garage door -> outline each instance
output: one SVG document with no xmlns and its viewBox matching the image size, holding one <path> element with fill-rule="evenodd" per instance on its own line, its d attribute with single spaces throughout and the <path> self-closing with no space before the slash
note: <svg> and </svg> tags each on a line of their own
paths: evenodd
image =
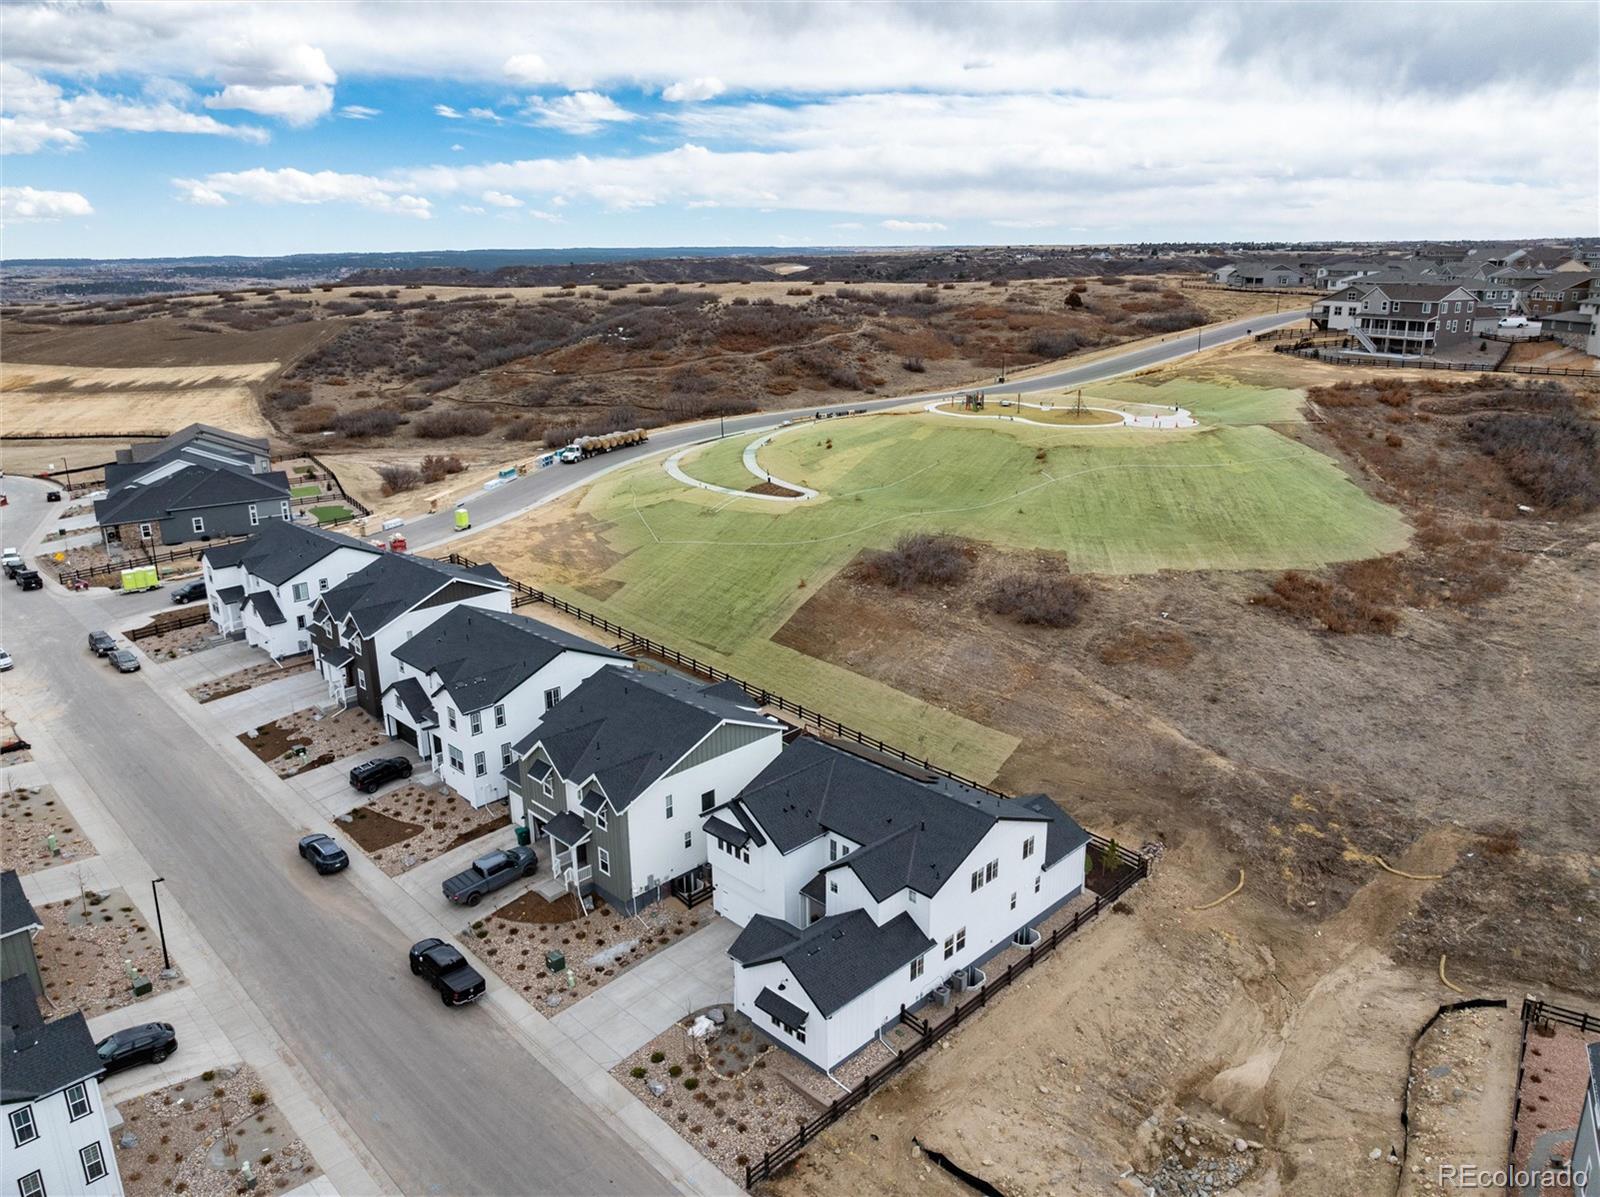
<svg viewBox="0 0 1600 1197">
<path fill-rule="evenodd" d="M 395 719 L 395 730 L 397 738 L 408 743 L 414 747 L 418 747 L 418 739 L 416 729 Z"/>
</svg>

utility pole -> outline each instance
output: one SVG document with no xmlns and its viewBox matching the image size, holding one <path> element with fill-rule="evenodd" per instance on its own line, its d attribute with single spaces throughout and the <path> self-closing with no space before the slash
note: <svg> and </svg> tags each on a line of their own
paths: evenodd
<svg viewBox="0 0 1600 1197">
<path fill-rule="evenodd" d="M 162 947 L 164 970 L 170 972 L 171 968 L 159 903 L 159 892 L 157 888 L 158 883 L 164 881 L 164 877 L 159 877 L 152 880 L 152 891 L 159 935 Z"/>
</svg>

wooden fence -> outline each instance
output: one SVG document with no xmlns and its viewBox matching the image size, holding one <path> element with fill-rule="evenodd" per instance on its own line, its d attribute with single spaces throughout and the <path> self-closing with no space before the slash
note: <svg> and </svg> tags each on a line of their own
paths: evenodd
<svg viewBox="0 0 1600 1197">
<path fill-rule="evenodd" d="M 1132 853 L 1130 867 L 1105 894 L 1097 895 L 1092 906 L 1077 910 L 1070 922 L 1063 923 L 1028 949 L 1028 955 L 1013 961 L 1004 971 L 985 981 L 976 998 L 956 1006 L 938 1023 L 916 1016 L 902 1006 L 899 1021 L 916 1032 L 919 1037 L 910 1047 L 898 1050 L 894 1057 L 810 1121 L 802 1125 L 794 1135 L 746 1166 L 745 1189 L 749 1189 L 790 1163 L 817 1136 L 871 1096 L 946 1035 L 986 1008 L 990 1000 L 1111 906 L 1148 873 L 1148 862 Z"/>
<path fill-rule="evenodd" d="M 128 639 L 135 641 L 163 634 L 172 631 L 205 624 L 210 620 L 210 610 L 202 603 L 196 608 L 185 612 L 164 617 L 158 616 L 149 623 L 126 632 Z"/>
<path fill-rule="evenodd" d="M 1527 375 L 1567 377 L 1600 378 L 1600 370 L 1522 365 L 1478 365 L 1467 363 L 1443 362 L 1427 358 L 1399 359 L 1344 353 L 1312 347 L 1276 345 L 1273 352 L 1290 354 L 1339 365 L 1359 365 L 1376 368 L 1508 373 Z"/>
<path fill-rule="evenodd" d="M 162 552 L 145 550 L 120 562 L 110 562 L 100 565 L 57 569 L 57 580 L 65 587 L 78 582 L 90 582 L 97 577 L 119 574 L 122 569 L 153 565 L 158 567 L 185 559 L 198 558 L 209 549 L 240 542 L 250 538 L 244 536 L 214 538 L 208 541 L 197 541 L 190 547 L 181 547 Z"/>
</svg>

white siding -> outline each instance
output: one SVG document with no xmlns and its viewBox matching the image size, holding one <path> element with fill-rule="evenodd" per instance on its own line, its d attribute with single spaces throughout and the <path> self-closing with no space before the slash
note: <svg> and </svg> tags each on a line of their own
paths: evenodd
<svg viewBox="0 0 1600 1197">
<path fill-rule="evenodd" d="M 28 1103 L 6 1103 L 3 1108 L 7 1121 L 0 1129 L 3 1163 L 0 1167 L 0 1193 L 13 1197 L 20 1192 L 19 1181 L 36 1170 L 40 1172 L 48 1197 L 81 1193 L 94 1197 L 121 1197 L 124 1191 L 117 1167 L 97 1081 L 91 1078 L 84 1082 L 90 1105 L 89 1112 L 76 1120 L 71 1119 L 64 1090 Z M 24 1105 L 30 1108 L 40 1137 L 20 1146 L 15 1146 L 8 1117 Z M 97 1141 L 108 1175 L 93 1183 L 86 1183 L 79 1151 Z"/>
<path fill-rule="evenodd" d="M 403 613 L 378 630 L 373 639 L 379 678 L 367 678 L 367 686 L 379 694 L 398 677 L 398 663 L 393 656 L 394 651 L 409 638 L 457 606 L 467 606 L 510 613 L 511 609 L 510 591 L 497 589 L 463 599 L 456 603 L 415 609 Z"/>
<path fill-rule="evenodd" d="M 1584 1104 L 1581 1111 L 1571 1158 L 1574 1180 L 1574 1197 L 1600 1197 L 1600 1109 L 1596 1108 L 1590 1088 L 1586 1087 Z M 1585 1176 L 1584 1182 L 1578 1184 L 1577 1176 L 1580 1172 Z"/>
<path fill-rule="evenodd" d="M 708 844 L 708 858 L 712 866 L 715 889 L 713 904 L 718 914 L 743 927 L 756 913 L 778 918 L 798 926 L 805 926 L 804 909 L 807 901 L 798 892 L 827 861 L 827 838 L 821 835 L 786 855 L 769 840 L 765 846 L 750 845 L 750 863 L 722 852 L 713 844 Z M 725 813 L 718 817 L 738 825 L 732 816 Z"/>
</svg>

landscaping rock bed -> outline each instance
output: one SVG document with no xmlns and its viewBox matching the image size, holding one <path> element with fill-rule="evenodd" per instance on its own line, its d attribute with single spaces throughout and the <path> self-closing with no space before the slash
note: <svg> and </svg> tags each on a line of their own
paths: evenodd
<svg viewBox="0 0 1600 1197">
<path fill-rule="evenodd" d="M 380 726 L 359 708 L 352 707 L 325 717 L 313 708 L 300 710 L 239 735 L 239 740 L 282 778 L 288 778 L 384 743 L 385 736 Z"/>
<path fill-rule="evenodd" d="M 17 787 L 6 791 L 0 798 L 0 868 L 15 870 L 23 874 L 94 855 L 94 847 L 59 801 L 52 787 Z M 53 833 L 56 838 L 58 854 L 51 854 L 48 838 Z"/>
<path fill-rule="evenodd" d="M 313 667 L 313 660 L 307 655 L 284 665 L 269 661 L 254 665 L 201 683 L 188 689 L 187 694 L 203 704 L 308 671 Z"/>
<path fill-rule="evenodd" d="M 137 1002 L 143 995 L 135 996 L 125 961 L 152 985 L 152 994 L 172 989 L 183 983 L 177 976 L 162 977 L 162 956 L 158 935 L 146 925 L 124 891 L 114 890 L 36 906 L 43 928 L 34 941 L 45 992 L 56 1014 L 79 1010 L 88 1018 Z"/>
<path fill-rule="evenodd" d="M 578 919 L 575 901 L 568 895 L 552 903 L 531 891 L 468 927 L 462 935 L 471 948 L 509 985 L 537 1004 L 547 1005 L 550 997 L 558 997 L 561 1008 L 585 997 L 654 953 L 696 929 L 711 915 L 688 911 L 675 897 L 658 902 L 634 916 L 623 916 L 598 900 L 587 918 Z M 550 974 L 546 966 L 546 951 L 562 951 L 575 984 L 569 989 L 565 973 Z"/>
<path fill-rule="evenodd" d="M 132 642 L 133 647 L 155 663 L 173 660 L 209 646 L 204 643 L 216 634 L 216 629 L 211 623 L 207 622 L 198 625 L 167 631 Z"/>
<path fill-rule="evenodd" d="M 503 800 L 475 809 L 443 785 L 430 789 L 414 782 L 401 785 L 338 820 L 359 847 L 392 877 L 496 830 L 510 826 L 508 803 Z"/>
<path fill-rule="evenodd" d="M 128 1197 L 166 1197 L 173 1194 L 214 1197 L 245 1191 L 241 1167 L 249 1161 L 258 1193 L 281 1193 L 305 1184 L 320 1174 L 320 1169 L 274 1105 L 255 1072 L 245 1066 L 219 1069 L 122 1103 L 118 1109 L 125 1121 L 113 1134 L 117 1165 Z"/>
<path fill-rule="evenodd" d="M 1600 1042 L 1600 1037 L 1561 1023 L 1540 1027 L 1536 1025 L 1528 1034 L 1522 1061 L 1523 1073 L 1517 1115 L 1516 1166 L 1537 1171 L 1552 1168 L 1552 1157 L 1570 1162 L 1588 1076 L 1587 1049 L 1590 1042 Z M 1523 1191 L 1541 1197 L 1570 1197 L 1568 1185 L 1534 1186 Z"/>
</svg>

